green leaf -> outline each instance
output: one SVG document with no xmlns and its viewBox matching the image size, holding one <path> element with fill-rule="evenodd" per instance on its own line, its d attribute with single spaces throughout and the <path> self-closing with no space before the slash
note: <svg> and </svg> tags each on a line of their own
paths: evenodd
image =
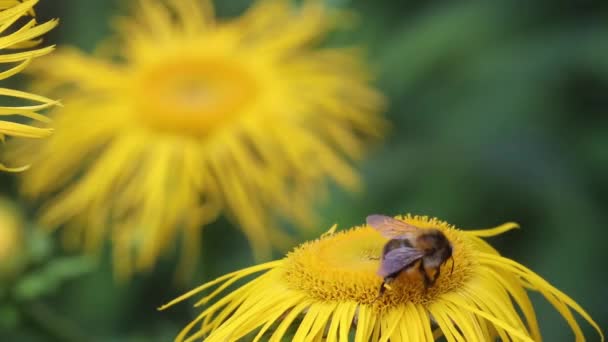
<svg viewBox="0 0 608 342">
<path fill-rule="evenodd" d="M 19 313 L 16 307 L 10 304 L 0 305 L 0 330 L 14 330 L 19 323 L 20 318 Z"/>
<path fill-rule="evenodd" d="M 30 229 L 27 246 L 28 261 L 32 263 L 40 263 L 49 258 L 53 250 L 53 243 L 49 234 L 40 231 L 34 227 L 35 228 Z"/>
<path fill-rule="evenodd" d="M 15 296 L 21 300 L 29 300 L 46 295 L 55 291 L 64 283 L 75 278 L 77 278 L 92 271 L 95 267 L 95 263 L 91 261 L 88 257 L 78 256 L 76 257 L 63 257 L 51 260 L 41 268 L 27 275 L 18 281 L 15 287 L 14 292 Z"/>
</svg>

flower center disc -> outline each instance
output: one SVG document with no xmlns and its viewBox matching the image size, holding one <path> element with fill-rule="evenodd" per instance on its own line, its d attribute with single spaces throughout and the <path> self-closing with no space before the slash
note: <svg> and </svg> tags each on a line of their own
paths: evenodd
<svg viewBox="0 0 608 342">
<path fill-rule="evenodd" d="M 140 80 L 138 95 L 139 113 L 144 121 L 157 129 L 203 136 L 243 111 L 243 107 L 252 100 L 255 95 L 256 89 L 254 80 L 245 72 L 236 66 L 223 61 L 205 60 L 186 60 L 179 63 L 162 65 L 146 73 Z"/>
<path fill-rule="evenodd" d="M 452 244 L 454 265 L 452 273 L 452 261 L 445 262 L 441 267 L 441 274 L 433 286 L 425 288 L 422 276 L 417 268 L 406 269 L 392 282 L 380 298 L 379 291 L 383 279 L 376 273 L 380 265 L 382 250 L 387 240 L 372 228 L 364 227 L 337 233 L 305 245 L 290 254 L 286 260 L 284 277 L 291 288 L 303 291 L 315 298 L 328 301 L 344 301 L 351 300 L 363 304 L 372 304 L 379 309 L 410 302 L 417 304 L 424 304 L 430 302 L 437 296 L 460 287 L 471 275 L 472 265 L 471 250 L 462 239 L 458 231 L 435 226 L 435 228 L 441 229 Z M 428 227 L 417 224 L 418 227 Z"/>
</svg>

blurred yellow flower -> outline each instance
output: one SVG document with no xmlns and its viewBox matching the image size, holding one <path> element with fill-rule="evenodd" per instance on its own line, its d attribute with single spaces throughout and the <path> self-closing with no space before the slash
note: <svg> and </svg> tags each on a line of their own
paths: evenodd
<svg viewBox="0 0 608 342">
<path fill-rule="evenodd" d="M 0 4 L 0 64 L 10 66 L 0 71 L 0 80 L 8 78 L 20 72 L 28 66 L 32 59 L 46 54 L 52 51 L 54 47 L 32 48 L 40 43 L 39 37 L 56 26 L 58 20 L 51 20 L 38 26 L 35 18 L 20 24 L 16 22 L 23 17 L 33 14 L 33 7 L 39 0 L 18 1 L 14 0 L 2 0 Z M 35 102 L 35 105 L 13 106 L 0 106 L 0 116 L 9 116 L 13 115 L 25 117 L 44 122 L 49 121 L 46 117 L 36 113 L 57 103 L 47 98 L 33 94 L 6 88 L 0 88 L 0 95 Z M 48 136 L 52 130 L 48 128 L 40 128 L 18 123 L 0 120 L 0 140 L 4 141 L 5 135 L 29 138 L 38 138 Z M 20 171 L 26 167 L 14 168 L 9 168 L 0 163 L 0 170 L 11 171 Z M 17 49 L 24 50 L 20 52 L 12 51 Z"/>
<path fill-rule="evenodd" d="M 19 271 L 23 263 L 22 257 L 24 248 L 23 233 L 25 226 L 23 218 L 20 213 L 10 201 L 0 197 L 0 280 L 10 277 Z"/>
<path fill-rule="evenodd" d="M 119 276 L 149 267 L 182 236 L 182 270 L 186 270 L 196 258 L 201 227 L 224 213 L 241 227 L 258 257 L 267 258 L 272 247 L 290 244 L 289 235 L 273 226 L 274 214 L 290 219 L 303 226 L 311 226 L 312 206 L 325 191 L 328 178 L 349 189 L 356 188 L 359 178 L 349 162 L 362 156 L 366 139 L 379 137 L 385 124 L 379 113 L 383 106 L 383 97 L 369 85 L 370 78 L 354 48 L 315 48 L 316 43 L 346 16 L 331 13 L 318 1 L 305 1 L 297 11 L 288 1 L 260 0 L 241 17 L 226 22 L 215 20 L 211 1 L 183 0 L 141 1 L 133 17 L 116 20 L 118 34 L 100 47 L 100 56 L 87 56 L 74 49 L 64 49 L 35 67 L 39 87 L 62 97 L 69 106 L 52 111 L 56 132 L 51 139 L 39 143 L 25 142 L 16 150 L 17 160 L 36 165 L 23 179 L 23 191 L 34 198 L 51 195 L 41 217 L 49 226 L 67 225 L 67 240 L 95 251 L 109 235 Z"/>
<path fill-rule="evenodd" d="M 578 341 L 584 341 L 584 336 L 571 311 L 577 312 L 596 329 L 603 340 L 601 329 L 576 302 L 523 265 L 502 256 L 481 238 L 496 235 L 517 227 L 513 222 L 492 229 L 472 231 L 462 231 L 443 221 L 426 217 L 408 215 L 399 219 L 422 228 L 436 228 L 443 232 L 453 247 L 453 271 L 451 262 L 446 262 L 435 284 L 427 289 L 416 272 L 404 272 L 392 282 L 390 287 L 379 298 L 379 289 L 383 279 L 376 273 L 383 247 L 387 240 L 371 227 L 363 226 L 336 233 L 334 227 L 318 240 L 303 244 L 281 260 L 266 263 L 231 273 L 198 287 L 160 308 L 160 310 L 206 290 L 218 286 L 215 290 L 198 302 L 196 306 L 204 305 L 216 298 L 231 285 L 245 277 L 261 271 L 266 272 L 216 301 L 207 308 L 178 335 L 175 341 L 235 341 L 246 336 L 248 340 L 278 341 L 289 336 L 291 341 L 350 341 L 393 341 L 433 341 L 443 335 L 447 341 L 495 341 L 498 337 L 503 341 L 540 341 L 541 337 L 534 309 L 525 290 L 539 291 L 568 322 Z"/>
</svg>

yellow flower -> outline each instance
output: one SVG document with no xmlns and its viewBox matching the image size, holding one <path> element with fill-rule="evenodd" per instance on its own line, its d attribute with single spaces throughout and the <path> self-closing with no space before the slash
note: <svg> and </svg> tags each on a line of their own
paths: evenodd
<svg viewBox="0 0 608 342">
<path fill-rule="evenodd" d="M 61 51 L 36 66 L 40 89 L 54 90 L 70 105 L 52 112 L 57 134 L 41 143 L 25 142 L 16 151 L 17 159 L 36 165 L 24 176 L 23 191 L 33 197 L 53 194 L 43 212 L 43 221 L 52 226 L 67 224 L 68 240 L 96 251 L 107 236 L 111 238 L 117 272 L 121 275 L 152 267 L 159 255 L 171 248 L 179 236 L 183 242 L 183 260 L 187 263 L 196 260 L 201 227 L 224 213 L 242 228 L 258 257 L 267 258 L 273 246 L 286 246 L 291 239 L 273 225 L 274 214 L 311 227 L 312 206 L 326 190 L 326 181 L 330 179 L 349 189 L 357 188 L 358 177 L 350 162 L 362 156 L 366 140 L 379 136 L 385 124 L 379 114 L 384 100 L 369 84 L 369 76 L 353 48 L 318 48 L 314 44 L 346 17 L 332 14 L 319 1 L 305 1 L 297 11 L 286 1 L 260 0 L 241 17 L 227 21 L 216 21 L 210 1 L 189 0 L 141 1 L 133 17 L 116 20 L 118 34 L 99 48 L 103 55 L 88 56 L 74 49 Z"/>
<path fill-rule="evenodd" d="M 0 80 L 11 77 L 26 68 L 32 59 L 47 54 L 53 50 L 53 46 L 31 49 L 40 42 L 38 38 L 56 26 L 57 20 L 52 20 L 40 25 L 33 19 L 21 24 L 17 24 L 18 19 L 33 14 L 33 7 L 39 0 L 30 0 L 22 2 L 14 0 L 1 0 L 0 5 L 0 64 L 10 66 L 4 70 L 0 70 Z M 29 118 L 47 123 L 48 119 L 36 112 L 56 104 L 56 101 L 37 95 L 6 88 L 0 88 L 0 96 L 6 96 L 35 102 L 35 105 L 13 106 L 0 106 L 0 116 L 8 116 L 15 115 Z M 52 130 L 48 128 L 40 128 L 18 123 L 0 120 L 0 141 L 4 141 L 5 135 L 29 138 L 38 138 L 48 136 Z M 0 170 L 11 171 L 21 171 L 26 167 L 14 168 L 9 168 L 0 163 Z M 5 50 L 25 49 L 22 52 L 8 51 Z"/>
<path fill-rule="evenodd" d="M 159 309 L 163 309 L 194 295 L 216 286 L 215 290 L 198 302 L 196 306 L 205 305 L 234 283 L 245 277 L 261 271 L 266 272 L 216 301 L 207 308 L 178 335 L 175 341 L 192 341 L 204 338 L 206 342 L 221 341 L 234 341 L 247 336 L 246 340 L 259 340 L 280 341 L 282 337 L 292 336 L 292 341 L 350 341 L 394 341 L 432 341 L 443 335 L 449 341 L 493 341 L 500 337 L 502 341 L 518 340 L 529 341 L 541 339 L 534 309 L 525 290 L 539 291 L 558 311 L 570 325 L 578 341 L 585 340 L 582 332 L 571 311 L 578 313 L 594 327 L 604 340 L 600 328 L 576 302 L 523 265 L 502 256 L 481 238 L 496 235 L 517 227 L 515 223 L 507 223 L 492 229 L 472 231 L 462 231 L 445 222 L 425 217 L 407 215 L 398 219 L 422 228 L 436 228 L 443 232 L 452 245 L 454 266 L 449 260 L 443 264 L 439 277 L 431 287 L 426 288 L 417 270 L 402 272 L 379 297 L 379 289 L 383 279 L 376 274 L 382 249 L 387 240 L 367 225 L 336 233 L 334 227 L 318 240 L 301 245 L 283 259 L 248 268 L 228 274 L 194 289 Z"/>
<path fill-rule="evenodd" d="M 23 218 L 20 213 L 11 202 L 4 198 L 0 198 L 0 281 L 5 278 L 9 278 L 20 270 L 23 265 L 23 254 L 24 245 L 23 232 L 25 225 Z"/>
</svg>

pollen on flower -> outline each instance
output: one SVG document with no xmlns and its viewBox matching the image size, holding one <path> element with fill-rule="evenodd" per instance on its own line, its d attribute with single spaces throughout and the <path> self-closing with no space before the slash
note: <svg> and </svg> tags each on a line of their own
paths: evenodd
<svg viewBox="0 0 608 342">
<path fill-rule="evenodd" d="M 376 273 L 379 268 L 383 245 L 388 241 L 372 228 L 363 226 L 340 232 L 303 245 L 288 255 L 285 261 L 284 270 L 285 281 L 292 287 L 307 293 L 314 298 L 326 301 L 346 301 L 350 300 L 363 304 L 372 304 L 376 310 L 383 310 L 404 303 L 427 304 L 439 296 L 457 289 L 474 275 L 475 263 L 472 248 L 453 227 L 445 222 L 422 216 L 405 216 L 403 220 L 418 227 L 440 229 L 452 244 L 454 265 L 452 272 L 451 263 L 442 265 L 441 274 L 433 286 L 426 289 L 418 270 L 413 269 L 402 273 L 390 284 L 390 288 L 379 298 L 379 290 L 383 279 Z"/>
</svg>

